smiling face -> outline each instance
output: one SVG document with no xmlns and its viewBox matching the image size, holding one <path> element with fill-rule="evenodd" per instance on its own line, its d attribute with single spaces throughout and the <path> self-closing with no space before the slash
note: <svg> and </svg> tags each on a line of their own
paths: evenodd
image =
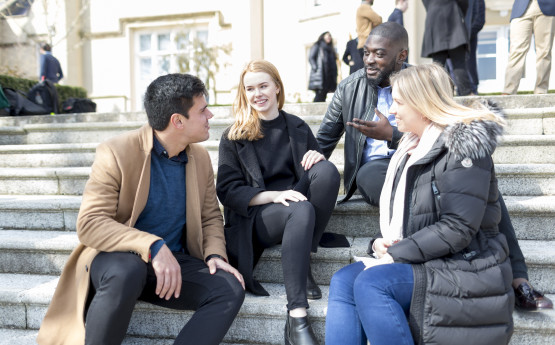
<svg viewBox="0 0 555 345">
<path fill-rule="evenodd" d="M 376 35 L 370 35 L 367 40 L 364 46 L 364 54 L 363 59 L 365 67 L 367 79 L 370 83 L 384 87 L 389 86 L 389 78 L 393 72 L 400 70 L 406 57 L 406 50 L 404 50 L 397 44 L 389 39 L 388 38 Z"/>
<path fill-rule="evenodd" d="M 395 115 L 395 117 L 399 131 L 404 132 L 410 132 L 415 134 L 421 136 L 425 128 L 429 125 L 430 121 L 417 110 L 412 107 L 404 100 L 400 94 L 397 86 L 393 84 L 392 93 L 393 103 L 390 108 L 390 113 Z"/>
<path fill-rule="evenodd" d="M 244 76 L 243 81 L 246 97 L 250 106 L 257 111 L 262 119 L 266 120 L 270 120 L 274 118 L 279 114 L 278 107 L 278 99 L 277 95 L 279 94 L 280 90 L 270 75 L 264 72 L 247 72 Z"/>
</svg>

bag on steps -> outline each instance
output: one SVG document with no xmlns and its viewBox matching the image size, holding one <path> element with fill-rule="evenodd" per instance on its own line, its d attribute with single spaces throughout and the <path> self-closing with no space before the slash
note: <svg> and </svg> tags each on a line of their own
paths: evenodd
<svg viewBox="0 0 555 345">
<path fill-rule="evenodd" d="M 27 98 L 36 104 L 40 105 L 49 113 L 53 113 L 55 114 L 60 113 L 59 108 L 59 101 L 58 94 L 56 89 L 55 84 L 48 80 L 44 80 L 34 85 L 27 93 Z"/>
<path fill-rule="evenodd" d="M 64 113 L 83 113 L 96 112 L 96 103 L 89 99 L 85 98 L 69 98 L 62 103 L 62 109 Z"/>
<path fill-rule="evenodd" d="M 9 115 L 13 116 L 26 115 L 40 115 L 49 113 L 43 106 L 36 104 L 27 98 L 23 92 L 19 91 L 9 88 L 3 88 L 4 93 L 10 105 L 9 108 Z"/>
</svg>

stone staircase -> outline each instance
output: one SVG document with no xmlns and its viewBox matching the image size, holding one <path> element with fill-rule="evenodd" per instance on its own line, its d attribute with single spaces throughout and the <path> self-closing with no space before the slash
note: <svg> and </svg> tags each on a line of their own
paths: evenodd
<svg viewBox="0 0 555 345">
<path fill-rule="evenodd" d="M 75 223 L 81 200 L 81 194 L 92 165 L 96 145 L 104 139 L 146 123 L 146 114 L 138 113 L 58 115 L 54 116 L 0 117 L 0 344 L 21 345 L 33 344 L 64 264 L 77 242 Z M 494 154 L 500 189 L 503 194 L 528 265 L 531 283 L 555 299 L 555 95 L 490 97 L 506 110 L 508 123 L 503 143 Z M 320 248 L 314 259 L 313 274 L 322 287 L 324 299 L 310 302 L 309 312 L 315 329 L 323 344 L 325 315 L 329 282 L 334 272 L 351 262 L 354 255 L 365 255 L 368 238 L 379 232 L 378 210 L 366 204 L 356 195 L 351 201 L 337 206 L 327 230 L 345 234 L 353 246 L 349 248 Z M 271 297 L 258 297 L 248 294 L 240 313 L 225 339 L 226 344 L 282 344 L 286 301 L 281 272 L 280 251 L 277 247 L 266 251 L 254 274 L 270 292 Z M 170 344 L 192 312 L 175 311 L 138 302 L 124 344 Z M 514 311 L 515 331 L 511 344 L 555 344 L 555 311 L 529 313 Z M 231 123 L 229 107 L 212 107 L 215 117 L 211 121 L 211 138 L 205 144 L 217 168 L 218 142 L 223 130 Z M 326 108 L 326 104 L 287 104 L 284 110 L 303 117 L 316 132 Z M 339 143 L 331 159 L 343 172 L 343 144 Z M 475 98 L 460 98 L 461 103 L 471 101 Z"/>
</svg>

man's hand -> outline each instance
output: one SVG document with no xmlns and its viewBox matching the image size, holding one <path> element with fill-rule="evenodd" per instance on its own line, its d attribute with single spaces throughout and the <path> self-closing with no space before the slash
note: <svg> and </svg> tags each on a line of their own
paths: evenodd
<svg viewBox="0 0 555 345">
<path fill-rule="evenodd" d="M 353 127 L 358 130 L 364 135 L 373 139 L 378 140 L 384 140 L 391 141 L 393 133 L 393 128 L 386 117 L 375 108 L 375 112 L 379 119 L 378 121 L 367 121 L 361 120 L 357 118 L 353 118 L 353 122 L 347 122 L 346 124 Z"/>
<path fill-rule="evenodd" d="M 182 285 L 181 268 L 177 261 L 165 243 L 158 252 L 152 261 L 152 265 L 156 275 L 157 281 L 155 293 L 161 298 L 168 300 L 174 295 L 175 299 L 179 297 Z"/>
<path fill-rule="evenodd" d="M 313 150 L 308 150 L 305 154 L 302 159 L 301 164 L 305 171 L 310 169 L 313 165 L 325 159 L 324 155 L 323 155 L 317 151 Z"/>
<path fill-rule="evenodd" d="M 218 268 L 234 275 L 242 285 L 243 289 L 245 289 L 245 285 L 243 277 L 239 272 L 239 271 L 229 264 L 220 258 L 214 257 L 207 262 L 209 269 L 210 274 L 215 274 Z"/>
</svg>

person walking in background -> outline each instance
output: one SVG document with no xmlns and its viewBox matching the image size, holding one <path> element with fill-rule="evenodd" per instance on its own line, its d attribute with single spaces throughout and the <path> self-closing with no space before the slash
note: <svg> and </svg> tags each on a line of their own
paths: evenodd
<svg viewBox="0 0 555 345">
<path fill-rule="evenodd" d="M 422 0 L 427 12 L 425 24 L 425 29 L 422 46 L 421 57 L 432 58 L 434 62 L 445 66 L 447 58 L 451 59 L 453 67 L 454 82 L 457 88 L 457 94 L 460 96 L 465 96 L 472 93 L 471 83 L 468 75 L 466 59 L 469 41 L 467 29 L 464 22 L 464 17 L 468 7 L 468 0 Z"/>
<path fill-rule="evenodd" d="M 328 92 L 334 92 L 337 86 L 337 77 L 338 73 L 337 64 L 337 56 L 335 51 L 331 34 L 327 31 L 320 35 L 318 39 L 311 48 L 309 54 L 309 61 L 311 68 L 309 80 L 309 85 L 308 89 L 315 91 L 314 102 L 325 102 Z"/>
<path fill-rule="evenodd" d="M 345 51 L 342 58 L 343 62 L 350 67 L 350 75 L 363 67 L 364 67 L 363 56 L 363 48 L 357 49 L 358 42 L 358 38 L 348 40 Z"/>
<path fill-rule="evenodd" d="M 218 197 L 224 208 L 226 243 L 230 261 L 244 276 L 247 289 L 258 295 L 269 294 L 253 277 L 253 271 L 264 249 L 281 243 L 281 261 L 287 301 L 287 315 L 284 336 L 286 345 L 309 345 L 318 344 L 307 317 L 308 299 L 320 299 L 322 294 L 312 275 L 310 267 L 310 253 L 315 252 L 334 208 L 339 189 L 340 177 L 335 165 L 325 159 L 309 126 L 301 119 L 282 110 L 285 91 L 280 75 L 275 66 L 265 60 L 256 60 L 249 63 L 241 73 L 237 96 L 233 106 L 234 124 L 223 133 L 220 143 L 218 171 L 216 188 Z"/>
<path fill-rule="evenodd" d="M 356 30 L 358 37 L 358 42 L 357 49 L 361 49 L 364 45 L 369 34 L 373 28 L 381 24 L 382 20 L 381 16 L 376 13 L 372 8 L 374 1 L 372 0 L 364 0 L 358 8 L 356 14 Z"/>
<path fill-rule="evenodd" d="M 534 93 L 538 94 L 547 93 L 549 85 L 552 55 L 551 53 L 555 34 L 555 1 L 551 0 L 515 0 L 512 9 L 510 23 L 510 50 L 509 59 L 505 74 L 505 81 L 503 94 L 516 94 L 525 69 L 525 65 L 526 55 L 530 47 L 532 34 L 534 36 L 536 56 L 536 79 Z"/>
<path fill-rule="evenodd" d="M 41 45 L 40 51 L 41 55 L 40 60 L 40 71 L 39 80 L 49 80 L 54 83 L 58 83 L 64 76 L 58 59 L 53 56 L 51 50 L 51 46 L 46 43 Z"/>
<path fill-rule="evenodd" d="M 388 18 L 388 22 L 395 22 L 401 25 L 402 26 L 404 26 L 403 15 L 403 14 L 408 8 L 408 0 L 395 0 L 395 8 Z"/>
<path fill-rule="evenodd" d="M 406 132 L 391 160 L 380 199 L 380 229 L 382 236 L 369 243 L 374 258 L 367 258 L 343 268 L 334 274 L 331 281 L 326 320 L 326 345 L 360 345 L 369 342 L 373 345 L 452 344 L 495 345 L 508 344 L 513 331 L 514 296 L 511 287 L 512 275 L 505 236 L 499 232 L 498 225 L 501 212 L 492 154 L 502 133 L 503 117 L 482 106 L 476 109 L 462 106 L 454 101 L 450 79 L 443 67 L 435 64 L 427 64 L 404 69 L 391 78 L 393 103 L 390 112 L 396 116 L 399 131 Z"/>
</svg>

